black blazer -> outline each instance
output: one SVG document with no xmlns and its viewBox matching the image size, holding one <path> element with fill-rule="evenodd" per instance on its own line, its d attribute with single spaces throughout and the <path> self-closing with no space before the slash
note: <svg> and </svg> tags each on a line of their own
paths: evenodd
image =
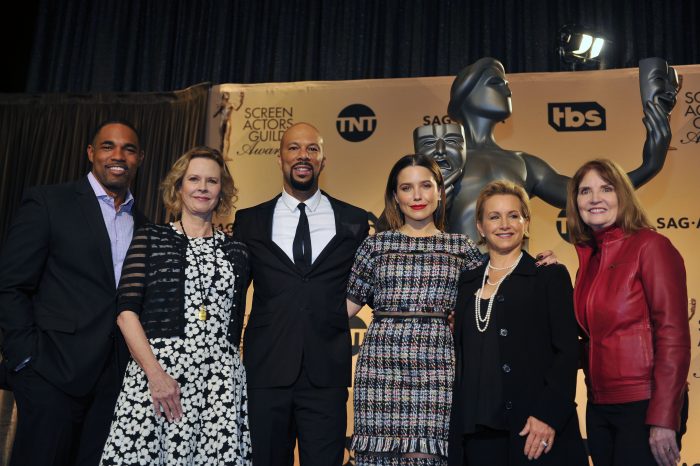
<svg viewBox="0 0 700 466">
<path fill-rule="evenodd" d="M 247 371 L 248 386 L 255 388 L 292 385 L 298 375 L 303 361 L 308 376 L 315 385 L 326 387 L 343 387 L 351 385 L 351 347 L 346 302 L 346 285 L 356 250 L 368 233 L 368 216 L 366 211 L 337 200 L 324 193 L 328 198 L 335 214 L 336 234 L 306 272 L 301 271 L 272 239 L 273 213 L 279 196 L 260 205 L 237 212 L 234 225 L 234 238 L 248 245 L 250 257 L 250 275 L 254 288 L 251 312 L 244 336 L 243 360 Z"/>
<path fill-rule="evenodd" d="M 503 392 L 502 410 L 511 434 L 509 464 L 529 464 L 523 450 L 526 437 L 518 436 L 529 416 L 533 416 L 554 428 L 556 435 L 553 450 L 541 457 L 537 464 L 563 465 L 588 465 L 580 433 L 576 411 L 575 396 L 579 352 L 577 326 L 574 315 L 571 279 L 564 265 L 536 266 L 533 258 L 525 252 L 520 262 L 512 273 L 501 285 L 495 299 L 490 325 L 498 329 Z M 474 294 L 481 285 L 486 263 L 477 269 L 465 271 L 460 278 L 455 319 L 456 379 L 453 400 L 453 426 L 458 425 L 459 407 L 475 400 L 463 400 L 458 389 L 461 379 L 461 360 L 462 346 L 466 344 L 463 325 L 475 325 L 473 311 L 467 313 L 465 309 L 473 309 Z M 452 432 L 450 446 L 450 464 L 460 464 L 459 438 L 461 433 Z"/>
<path fill-rule="evenodd" d="M 0 328 L 3 334 L 2 350 L 9 371 L 30 355 L 32 359 L 30 365 L 39 374 L 70 395 L 81 397 L 92 389 L 112 350 L 120 346 L 121 370 L 125 367 L 128 356 L 123 345 L 117 343 L 116 320 L 116 289 L 109 238 L 98 201 L 87 179 L 83 178 L 76 182 L 31 188 L 25 195 L 6 239 L 0 259 Z M 142 215 L 134 211 L 135 230 L 146 220 Z"/>
</svg>

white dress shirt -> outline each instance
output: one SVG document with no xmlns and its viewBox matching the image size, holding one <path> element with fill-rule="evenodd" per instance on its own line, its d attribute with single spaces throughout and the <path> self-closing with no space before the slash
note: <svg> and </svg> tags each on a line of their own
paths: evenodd
<svg viewBox="0 0 700 466">
<path fill-rule="evenodd" d="M 312 197 L 305 201 L 306 209 L 305 209 L 309 224 L 311 241 L 312 257 L 312 264 L 321 252 L 336 234 L 335 217 L 331 204 L 327 197 L 317 190 Z M 281 195 L 276 204 L 273 216 L 272 239 L 287 255 L 293 261 L 293 241 L 295 236 L 300 214 L 298 204 L 301 202 L 289 194 L 283 189 Z"/>
</svg>

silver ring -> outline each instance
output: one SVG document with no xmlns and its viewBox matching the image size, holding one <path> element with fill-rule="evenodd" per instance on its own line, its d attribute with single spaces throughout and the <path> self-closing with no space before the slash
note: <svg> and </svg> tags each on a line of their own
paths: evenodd
<svg viewBox="0 0 700 466">
<path fill-rule="evenodd" d="M 544 448 L 547 448 L 549 444 L 548 443 L 548 442 L 543 440 L 541 443 Z"/>
</svg>

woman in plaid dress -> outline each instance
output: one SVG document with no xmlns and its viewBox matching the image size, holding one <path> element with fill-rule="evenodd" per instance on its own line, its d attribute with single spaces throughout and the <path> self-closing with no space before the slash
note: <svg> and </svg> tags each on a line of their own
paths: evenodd
<svg viewBox="0 0 700 466">
<path fill-rule="evenodd" d="M 400 159 L 391 170 L 385 193 L 385 209 L 377 235 L 367 238 L 358 250 L 348 285 L 348 312 L 351 317 L 365 304 L 373 306 L 374 314 L 357 361 L 354 385 L 354 432 L 351 449 L 355 450 L 357 465 L 445 465 L 454 370 L 453 338 L 446 317 L 454 308 L 460 271 L 480 266 L 482 255 L 468 236 L 444 233 L 445 197 L 442 174 L 435 161 L 424 155 L 409 155 Z"/>
</svg>

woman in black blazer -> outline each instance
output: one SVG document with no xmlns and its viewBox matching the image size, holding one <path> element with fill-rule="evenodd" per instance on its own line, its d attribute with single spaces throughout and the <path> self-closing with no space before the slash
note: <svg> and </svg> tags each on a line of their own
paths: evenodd
<svg viewBox="0 0 700 466">
<path fill-rule="evenodd" d="M 580 433 L 574 398 L 578 363 L 578 338 L 573 309 L 571 280 L 564 266 L 537 267 L 534 258 L 522 250 L 524 239 L 527 235 L 530 217 L 528 197 L 523 188 L 507 181 L 493 181 L 482 190 L 477 202 L 477 224 L 482 243 L 488 247 L 489 263 L 474 270 L 464 272 L 460 279 L 455 321 L 456 372 L 452 412 L 450 465 L 497 465 L 542 464 L 567 466 L 586 465 L 587 461 Z"/>
</svg>

